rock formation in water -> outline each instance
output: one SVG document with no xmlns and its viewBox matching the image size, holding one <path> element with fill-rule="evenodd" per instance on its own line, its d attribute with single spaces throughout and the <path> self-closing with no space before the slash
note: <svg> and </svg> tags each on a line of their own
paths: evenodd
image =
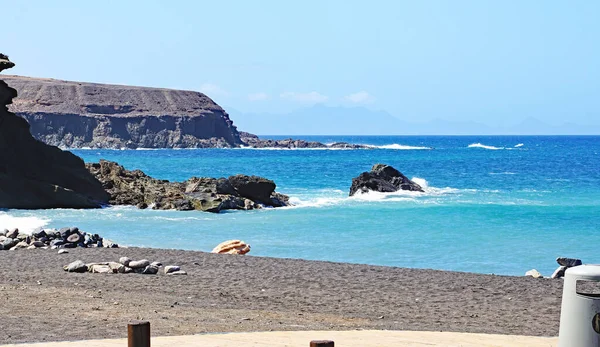
<svg viewBox="0 0 600 347">
<path fill-rule="evenodd" d="M 88 83 L 16 76 L 7 76 L 5 79 L 19 90 L 20 96 L 11 107 L 11 111 L 27 120 L 31 125 L 31 132 L 38 139 L 46 143 L 66 148 L 183 148 L 236 147 L 243 145 L 236 128 L 226 112 L 210 98 L 199 92 L 153 88 Z"/>
<path fill-rule="evenodd" d="M 28 209 L 51 208 L 91 208 L 98 207 L 108 201 L 108 196 L 100 184 L 86 169 L 83 161 L 72 153 L 63 151 L 56 147 L 45 144 L 33 138 L 29 130 L 29 124 L 22 118 L 8 111 L 7 107 L 17 96 L 17 91 L 7 85 L 4 81 L 0 80 L 0 208 L 15 208 Z M 7 56 L 0 54 L 0 71 L 13 67 L 13 63 L 9 61 Z M 12 77 L 6 79 L 12 82 Z"/>
<path fill-rule="evenodd" d="M 330 144 L 325 144 L 315 141 L 295 140 L 290 138 L 281 140 L 261 139 L 256 135 L 244 132 L 240 132 L 240 137 L 244 145 L 253 148 L 268 148 L 291 149 L 369 149 L 374 148 L 366 145 L 353 144 L 345 142 L 338 142 Z"/>
<path fill-rule="evenodd" d="M 289 205 L 289 197 L 275 192 L 276 185 L 273 181 L 255 176 L 237 175 L 226 178 L 201 178 L 195 177 L 183 182 L 173 182 L 155 179 L 138 170 L 130 171 L 114 162 L 102 160 L 100 162 L 87 164 L 89 171 L 93 173 L 110 195 L 109 203 L 113 205 L 133 205 L 142 208 L 152 207 L 154 209 L 166 210 L 170 209 L 181 210 L 198 210 L 210 212 L 219 212 L 226 209 L 249 210 L 265 207 L 280 207 Z"/>
<path fill-rule="evenodd" d="M 369 191 L 386 192 L 393 192 L 403 190 L 423 192 L 422 187 L 409 179 L 396 169 L 391 166 L 383 164 L 375 164 L 372 168 L 370 172 L 363 172 L 357 177 L 353 179 L 349 195 L 351 196 L 358 192 L 361 193 L 365 193 Z"/>
</svg>

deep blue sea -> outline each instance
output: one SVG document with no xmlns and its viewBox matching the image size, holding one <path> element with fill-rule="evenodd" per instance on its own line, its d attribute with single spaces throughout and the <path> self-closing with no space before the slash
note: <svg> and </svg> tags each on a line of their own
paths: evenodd
<svg viewBox="0 0 600 347">
<path fill-rule="evenodd" d="M 91 210 L 0 211 L 0 227 L 17 226 L 23 229 L 39 226 L 58 227 L 75 225 L 126 245 L 210 251 L 216 244 L 228 239 L 241 239 L 252 245 L 251 255 L 309 259 L 522 276 L 529 269 L 535 268 L 549 276 L 556 267 L 555 258 L 559 256 L 581 257 L 585 263 L 600 263 L 600 137 L 540 136 L 356 136 L 294 136 L 326 143 L 340 141 L 373 145 L 373 150 L 305 150 L 205 149 L 181 150 L 72 150 L 87 162 L 105 159 L 117 161 L 129 169 L 139 169 L 159 179 L 184 180 L 192 176 L 227 176 L 240 173 L 264 176 L 277 182 L 277 191 L 291 196 L 295 207 L 214 214 L 195 211 L 188 212 L 141 210 L 131 207 L 121 207 Z M 369 169 L 375 163 L 390 164 L 426 187 L 425 192 L 372 193 L 350 198 L 348 193 L 352 178 Z M 281 136 L 266 136 L 263 138 L 286 138 Z"/>
</svg>

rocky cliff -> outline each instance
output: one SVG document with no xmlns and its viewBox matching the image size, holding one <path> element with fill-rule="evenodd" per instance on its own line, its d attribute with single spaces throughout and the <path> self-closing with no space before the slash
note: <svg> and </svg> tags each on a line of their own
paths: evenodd
<svg viewBox="0 0 600 347">
<path fill-rule="evenodd" d="M 15 100 L 10 110 L 28 121 L 31 126 L 31 133 L 38 139 L 48 144 L 69 148 L 89 147 L 94 148 L 179 148 L 236 147 L 243 144 L 236 128 L 226 112 L 206 95 L 199 92 L 153 88 L 87 83 L 15 76 L 5 76 L 5 80 L 19 90 L 19 98 Z"/>
<path fill-rule="evenodd" d="M 4 76 L 0 76 L 0 132 L 0 208 L 25 208 L 29 209 L 44 208 L 92 208 L 108 202 L 109 196 L 103 189 L 102 185 L 88 172 L 82 160 L 69 152 L 65 152 L 56 147 L 47 145 L 33 138 L 29 130 L 29 124 L 23 119 L 8 111 L 8 107 L 17 96 L 17 91 L 7 85 L 4 81 Z M 5 55 L 0 54 L 0 72 L 14 66 Z M 14 78 L 5 78 L 13 82 Z"/>
</svg>

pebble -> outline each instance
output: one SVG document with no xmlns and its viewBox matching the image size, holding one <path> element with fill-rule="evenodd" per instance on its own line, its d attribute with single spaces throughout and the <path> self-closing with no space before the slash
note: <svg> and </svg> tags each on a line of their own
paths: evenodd
<svg viewBox="0 0 600 347">
<path fill-rule="evenodd" d="M 165 266 L 164 271 L 165 274 L 168 274 L 177 271 L 181 271 L 180 266 Z"/>
<path fill-rule="evenodd" d="M 530 276 L 534 278 L 543 278 L 543 276 L 535 269 L 534 269 L 527 271 L 525 274 L 525 276 Z"/>
<path fill-rule="evenodd" d="M 80 260 L 77 260 L 63 267 L 65 271 L 70 272 L 85 272 L 88 270 L 87 265 Z"/>
<path fill-rule="evenodd" d="M 94 264 L 88 268 L 88 270 L 89 272 L 94 273 L 112 273 L 113 271 L 108 265 Z"/>
<path fill-rule="evenodd" d="M 147 265 L 142 272 L 142 274 L 157 274 L 159 269 L 158 267 L 151 265 Z"/>
<path fill-rule="evenodd" d="M 187 272 L 186 272 L 182 270 L 178 270 L 180 271 L 176 271 L 168 273 L 168 275 L 187 275 Z"/>
<path fill-rule="evenodd" d="M 551 278 L 556 279 L 554 278 L 559 278 L 564 277 L 567 266 L 559 266 L 554 272 L 551 277 Z"/>
<path fill-rule="evenodd" d="M 126 266 L 130 266 L 129 265 L 131 261 L 131 259 L 127 257 L 123 257 L 119 258 L 119 263 L 120 263 Z"/>
<path fill-rule="evenodd" d="M 150 261 L 146 259 L 141 259 L 143 260 L 131 261 L 130 260 L 128 267 L 135 269 L 144 268 L 150 265 Z"/>
<path fill-rule="evenodd" d="M 580 259 L 563 257 L 559 257 L 556 259 L 557 263 L 561 266 L 564 266 L 568 268 L 571 267 L 582 265 L 582 261 Z"/>
<path fill-rule="evenodd" d="M 17 237 L 19 233 L 18 228 L 17 230 L 16 228 L 11 230 L 6 233 L 6 237 L 9 238 L 13 239 Z"/>
</svg>

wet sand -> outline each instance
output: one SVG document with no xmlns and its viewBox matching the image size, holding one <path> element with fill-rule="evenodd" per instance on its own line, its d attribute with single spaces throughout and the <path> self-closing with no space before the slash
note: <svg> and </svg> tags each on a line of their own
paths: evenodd
<svg viewBox="0 0 600 347">
<path fill-rule="evenodd" d="M 32 250 L 0 251 L 0 323 L 3 333 L 0 343 L 35 342 L 126 337 L 126 323 L 133 318 L 151 321 L 153 335 L 186 335 L 210 332 L 234 332 L 300 330 L 339 330 L 372 329 L 463 332 L 542 336 L 554 336 L 558 334 L 562 280 L 541 279 L 363 265 L 247 256 L 220 255 L 188 251 L 140 248 L 116 249 L 70 249 L 68 254 L 59 254 L 54 250 Z M 165 265 L 180 265 L 188 276 L 166 276 L 161 271 L 158 275 L 67 273 L 61 267 L 77 259 L 87 262 L 115 261 L 122 256 L 161 262 Z"/>
</svg>

